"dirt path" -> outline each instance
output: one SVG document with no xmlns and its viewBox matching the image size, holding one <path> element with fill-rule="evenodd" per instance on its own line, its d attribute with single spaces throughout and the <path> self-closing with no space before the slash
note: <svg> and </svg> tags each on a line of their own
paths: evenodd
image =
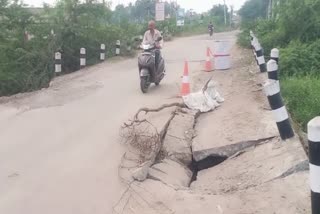
<svg viewBox="0 0 320 214">
<path fill-rule="evenodd" d="M 57 78 L 52 83 L 50 88 L 31 93 L 0 99 L 0 213 L 11 214 L 31 213 L 36 214 L 68 214 L 72 213 L 83 214 L 101 214 L 110 213 L 112 206 L 118 199 L 124 189 L 118 178 L 118 164 L 123 150 L 118 143 L 119 126 L 141 106 L 154 106 L 173 101 L 172 97 L 177 96 L 183 70 L 183 59 L 198 60 L 205 60 L 205 48 L 207 44 L 212 46 L 212 41 L 207 40 L 207 35 L 177 39 L 173 42 L 167 43 L 163 53 L 168 62 L 167 67 L 167 75 L 160 88 L 152 88 L 147 95 L 143 95 L 139 89 L 137 66 L 136 59 L 118 60 L 112 63 L 108 61 L 73 74 Z M 200 63 L 190 63 L 190 72 L 198 69 Z"/>
</svg>

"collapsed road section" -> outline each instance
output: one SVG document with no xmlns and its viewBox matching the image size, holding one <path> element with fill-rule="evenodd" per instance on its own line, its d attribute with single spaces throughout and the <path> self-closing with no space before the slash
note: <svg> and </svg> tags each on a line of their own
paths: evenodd
<svg viewBox="0 0 320 214">
<path fill-rule="evenodd" d="M 258 213 L 286 213 L 298 214 L 309 213 L 308 161 L 299 139 L 295 138 L 285 141 L 281 140 L 274 120 L 270 110 L 266 109 L 267 99 L 259 88 L 264 78 L 251 72 L 255 66 L 250 60 L 246 62 L 248 53 L 241 53 L 247 51 L 236 48 L 232 52 L 238 52 L 235 62 L 236 68 L 231 71 L 216 73 L 215 77 L 216 85 L 225 93 L 225 102 L 219 107 L 209 113 L 202 113 L 189 109 L 184 103 L 177 105 L 172 105 L 166 114 L 166 119 L 158 128 L 153 125 L 154 116 L 147 114 L 142 120 L 135 117 L 131 122 L 136 121 L 141 128 L 148 131 L 141 136 L 133 135 L 135 140 L 138 144 L 125 141 L 128 149 L 122 160 L 119 170 L 119 175 L 128 187 L 114 208 L 114 213 L 160 214 L 213 213 L 223 214 Z M 194 72 L 193 80 L 203 84 L 210 75 Z"/>
</svg>

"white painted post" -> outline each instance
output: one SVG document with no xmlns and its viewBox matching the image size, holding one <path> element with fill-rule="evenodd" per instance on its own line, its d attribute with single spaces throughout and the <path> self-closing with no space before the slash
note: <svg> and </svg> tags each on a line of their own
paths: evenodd
<svg viewBox="0 0 320 214">
<path fill-rule="evenodd" d="M 129 52 L 130 54 L 131 50 L 131 46 L 130 42 L 127 42 L 127 52 Z"/>
<path fill-rule="evenodd" d="M 312 214 L 319 214 L 320 212 L 320 117 L 317 117 L 313 119 L 308 123 L 308 129 L 309 151 L 309 160 L 310 178 L 311 198 Z"/>
<path fill-rule="evenodd" d="M 86 49 L 85 48 L 81 48 L 80 51 L 80 67 L 82 68 L 86 66 Z"/>
<path fill-rule="evenodd" d="M 268 79 L 275 80 L 279 80 L 278 73 L 278 65 L 276 61 L 272 59 L 270 59 L 267 64 L 268 78 Z"/>
<path fill-rule="evenodd" d="M 116 45 L 116 56 L 119 56 L 120 54 L 121 43 L 120 40 L 117 40 Z"/>
<path fill-rule="evenodd" d="M 280 86 L 279 81 L 275 80 L 269 80 L 265 83 L 264 87 L 264 91 L 267 97 L 278 128 L 282 140 L 290 139 L 290 138 L 294 137 L 294 133 L 290 122 L 288 113 L 283 101 L 280 91 Z"/>
<path fill-rule="evenodd" d="M 279 50 L 276 48 L 275 48 L 271 50 L 271 55 L 270 53 L 271 59 L 275 60 L 279 65 Z"/>
<path fill-rule="evenodd" d="M 259 43 L 257 38 L 255 37 L 253 37 L 253 39 L 251 43 L 252 47 L 252 50 L 256 61 L 257 65 L 259 65 L 256 52 L 256 47 L 258 46 L 258 42 Z"/>
<path fill-rule="evenodd" d="M 61 54 L 60 52 L 56 52 L 55 55 L 55 73 L 60 73 L 62 71 L 61 62 Z"/>
<path fill-rule="evenodd" d="M 260 43 L 258 41 L 255 48 L 256 54 L 256 55 L 258 63 L 260 70 L 260 72 L 266 72 L 267 70 L 265 59 L 264 55 L 263 54 L 263 50 Z"/>
<path fill-rule="evenodd" d="M 105 60 L 105 51 L 106 47 L 105 49 L 105 44 L 101 44 L 100 53 L 100 60 L 103 61 Z"/>
</svg>

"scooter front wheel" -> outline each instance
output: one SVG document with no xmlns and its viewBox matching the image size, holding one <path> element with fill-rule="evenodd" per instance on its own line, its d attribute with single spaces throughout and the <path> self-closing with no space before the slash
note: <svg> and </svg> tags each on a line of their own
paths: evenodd
<svg viewBox="0 0 320 214">
<path fill-rule="evenodd" d="M 150 85 L 149 76 L 141 76 L 140 79 L 140 86 L 141 90 L 143 93 L 147 93 Z"/>
</svg>

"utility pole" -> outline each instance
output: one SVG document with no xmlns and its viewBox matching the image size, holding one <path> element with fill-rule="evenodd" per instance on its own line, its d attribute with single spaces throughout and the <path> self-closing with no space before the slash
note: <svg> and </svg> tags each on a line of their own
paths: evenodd
<svg viewBox="0 0 320 214">
<path fill-rule="evenodd" d="M 272 12 L 273 14 L 273 0 L 269 0 L 268 8 L 267 15 L 267 19 L 270 20 L 273 16 Z"/>
<path fill-rule="evenodd" d="M 231 7 L 230 11 L 231 9 L 230 14 L 230 27 L 232 27 L 233 18 L 233 14 L 234 8 L 231 4 L 230 9 Z"/>
<path fill-rule="evenodd" d="M 224 1 L 224 15 L 225 23 L 225 27 L 227 24 L 227 19 L 226 8 L 226 4 L 225 0 Z"/>
</svg>

